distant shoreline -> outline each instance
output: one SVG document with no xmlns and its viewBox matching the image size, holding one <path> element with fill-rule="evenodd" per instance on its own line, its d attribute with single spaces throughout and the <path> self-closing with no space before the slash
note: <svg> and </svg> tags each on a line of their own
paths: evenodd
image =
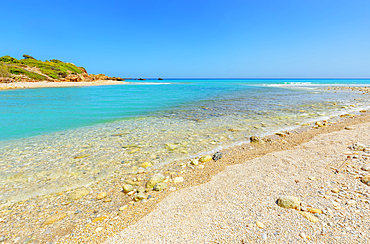
<svg viewBox="0 0 370 244">
<path fill-rule="evenodd" d="M 4 83 L 0 83 L 0 90 L 21 89 L 43 88 L 72 87 L 76 87 L 93 86 L 110 85 L 129 84 L 130 82 L 117 81 L 111 80 L 96 80 L 98 81 L 88 82 L 49 82 L 45 81 L 37 82 L 24 82 Z"/>
</svg>

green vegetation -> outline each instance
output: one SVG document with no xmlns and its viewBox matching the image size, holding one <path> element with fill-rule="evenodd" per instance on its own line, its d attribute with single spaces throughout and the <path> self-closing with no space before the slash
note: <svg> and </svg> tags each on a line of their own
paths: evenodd
<svg viewBox="0 0 370 244">
<path fill-rule="evenodd" d="M 1 64 L 0 62 L 0 77 L 9 77 L 10 75 L 8 71 L 7 66 L 5 64 Z"/>
<path fill-rule="evenodd" d="M 22 74 L 27 76 L 32 79 L 39 80 L 44 80 L 48 77 L 55 79 L 60 79 L 65 77 L 70 74 L 80 74 L 87 71 L 83 68 L 78 67 L 71 63 L 66 63 L 62 61 L 55 59 L 43 61 L 36 59 L 30 55 L 24 54 L 24 59 L 18 60 L 10 56 L 6 56 L 0 57 L 0 76 L 5 78 L 5 74 L 11 73 L 17 75 Z M 43 75 L 33 72 L 26 70 L 27 67 L 37 68 Z"/>
<path fill-rule="evenodd" d="M 9 66 L 8 69 L 8 70 L 10 73 L 18 75 L 21 74 L 25 75 L 32 79 L 37 80 L 44 80 L 47 78 L 44 76 L 33 72 L 27 71 L 21 68 L 13 66 Z"/>
</svg>

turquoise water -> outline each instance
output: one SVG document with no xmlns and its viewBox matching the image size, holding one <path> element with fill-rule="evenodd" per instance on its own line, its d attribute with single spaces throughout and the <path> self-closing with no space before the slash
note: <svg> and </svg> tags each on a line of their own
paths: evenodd
<svg viewBox="0 0 370 244">
<path fill-rule="evenodd" d="M 304 99 L 313 99 L 305 96 L 308 90 L 283 90 L 284 85 L 294 89 L 303 86 L 313 87 L 329 84 L 370 84 L 369 80 L 167 80 L 161 83 L 155 81 L 151 84 L 84 87 L 30 89 L 0 91 L 0 140 L 16 139 L 39 135 L 113 121 L 134 118 L 140 116 L 150 116 L 154 112 L 160 111 L 164 112 L 170 109 L 183 108 L 183 106 L 194 106 L 198 103 L 206 103 L 224 100 L 241 99 L 246 103 L 250 103 L 247 96 L 253 97 L 253 101 L 268 97 L 279 96 L 284 93 L 286 97 L 279 97 L 282 103 L 289 103 L 301 95 L 300 102 Z M 261 103 L 261 106 L 275 106 L 270 103 Z M 258 108 L 254 105 L 247 109 Z M 235 107 L 231 109 L 239 109 Z"/>
<path fill-rule="evenodd" d="M 124 85 L 65 88 L 48 88 L 0 91 L 0 205 L 27 199 L 35 196 L 61 192 L 113 177 L 126 178 L 128 174 L 136 173 L 144 162 L 154 165 L 144 170 L 150 172 L 178 160 L 186 160 L 227 147 L 248 141 L 251 135 L 266 135 L 282 130 L 290 129 L 315 120 L 329 119 L 333 116 L 348 113 L 355 113 L 362 109 L 368 109 L 370 104 L 369 94 L 345 90 L 328 90 L 327 86 L 370 85 L 370 80 L 180 80 L 150 81 L 144 83 L 135 83 Z"/>
</svg>

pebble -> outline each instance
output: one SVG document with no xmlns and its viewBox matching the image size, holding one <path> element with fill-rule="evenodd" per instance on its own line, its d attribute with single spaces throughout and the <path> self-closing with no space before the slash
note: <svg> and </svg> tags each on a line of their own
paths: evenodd
<svg viewBox="0 0 370 244">
<path fill-rule="evenodd" d="M 305 218 L 311 222 L 315 223 L 319 221 L 319 219 L 310 213 L 308 212 L 300 212 L 302 211 L 298 212 L 300 214 Z"/>
<path fill-rule="evenodd" d="M 347 200 L 347 205 L 352 206 L 352 205 L 356 205 L 356 201 L 354 200 L 349 200 L 348 202 Z"/>
<path fill-rule="evenodd" d="M 203 169 L 204 167 L 204 165 L 200 165 L 199 164 L 198 169 Z"/>
<path fill-rule="evenodd" d="M 301 232 L 300 234 L 299 232 L 299 236 L 303 239 L 306 239 L 307 237 L 305 233 Z"/>
<path fill-rule="evenodd" d="M 98 194 L 96 198 L 98 199 L 96 200 L 100 200 L 103 199 L 107 197 L 107 193 L 106 192 L 102 192 Z"/>
<path fill-rule="evenodd" d="M 71 200 L 76 200 L 80 199 L 85 196 L 89 194 L 91 192 L 86 188 L 81 188 L 79 189 L 78 189 L 70 193 L 68 197 Z"/>
<path fill-rule="evenodd" d="M 201 163 L 207 162 L 212 160 L 212 156 L 208 155 L 206 155 L 202 156 L 199 160 L 199 162 L 203 162 Z"/>
<path fill-rule="evenodd" d="M 162 175 L 159 174 L 155 175 L 154 175 L 150 177 L 146 184 L 146 187 L 149 188 L 153 188 L 156 184 L 164 181 L 165 179 L 166 178 Z"/>
<path fill-rule="evenodd" d="M 350 126 L 346 126 L 345 129 L 348 130 L 354 130 L 354 127 Z"/>
<path fill-rule="evenodd" d="M 212 157 L 213 160 L 216 161 L 222 158 L 222 153 L 220 152 L 216 152 Z"/>
<path fill-rule="evenodd" d="M 297 197 L 291 196 L 280 196 L 278 200 L 278 205 L 283 208 L 298 208 L 300 205 L 300 201 Z"/>
<path fill-rule="evenodd" d="M 48 218 L 44 221 L 43 225 L 48 225 L 61 220 L 65 218 L 66 216 L 67 218 L 67 214 L 65 213 L 59 213 L 57 214 L 52 216 Z"/>
<path fill-rule="evenodd" d="M 133 199 L 135 202 L 145 199 L 146 197 L 144 193 L 137 193 L 139 194 L 135 195 Z"/>
<path fill-rule="evenodd" d="M 152 166 L 152 163 L 148 162 L 145 162 L 140 165 L 140 166 L 144 168 L 147 168 Z"/>
<path fill-rule="evenodd" d="M 257 227 L 261 228 L 261 229 L 265 227 L 265 226 L 262 222 L 258 221 L 256 221 L 256 223 Z"/>
<path fill-rule="evenodd" d="M 98 229 L 97 227 L 95 231 L 98 232 L 102 231 L 104 229 L 102 227 L 98 227 Z"/>
<path fill-rule="evenodd" d="M 124 186 L 123 184 L 123 191 L 124 193 L 128 193 L 132 191 L 133 191 L 133 186 L 129 184 L 125 184 Z"/>
<path fill-rule="evenodd" d="M 190 163 L 193 165 L 197 166 L 199 163 L 200 162 L 196 159 L 191 159 Z"/>
<path fill-rule="evenodd" d="M 157 191 L 161 191 L 167 188 L 167 184 L 163 182 L 159 183 L 157 183 L 153 188 L 153 190 Z"/>
<path fill-rule="evenodd" d="M 267 240 L 267 234 L 265 233 L 264 232 L 261 236 L 263 240 Z"/>
<path fill-rule="evenodd" d="M 141 188 L 140 186 L 137 190 L 138 193 L 142 193 L 145 192 L 145 188 L 141 186 Z"/>
<path fill-rule="evenodd" d="M 307 208 L 307 211 L 313 214 L 317 214 L 316 213 L 318 214 L 322 214 L 323 213 L 322 210 L 314 208 Z"/>
<path fill-rule="evenodd" d="M 119 211 L 125 211 L 123 210 L 127 209 L 128 205 L 125 205 L 121 207 L 120 206 Z"/>
<path fill-rule="evenodd" d="M 174 181 L 175 185 L 176 183 L 180 183 L 184 181 L 184 178 L 182 177 L 176 177 L 175 179 L 174 177 Z"/>
<path fill-rule="evenodd" d="M 365 164 L 360 168 L 365 171 L 370 171 L 370 164 L 368 163 L 369 164 Z"/>
<path fill-rule="evenodd" d="M 171 191 L 176 191 L 176 187 L 171 187 L 170 186 L 169 191 L 173 192 Z"/>
<path fill-rule="evenodd" d="M 370 186 L 370 175 L 365 175 L 367 176 L 362 177 L 361 182 L 363 182 L 365 184 Z"/>
<path fill-rule="evenodd" d="M 333 193 L 338 193 L 340 190 L 337 188 L 335 188 L 331 190 Z"/>
</svg>

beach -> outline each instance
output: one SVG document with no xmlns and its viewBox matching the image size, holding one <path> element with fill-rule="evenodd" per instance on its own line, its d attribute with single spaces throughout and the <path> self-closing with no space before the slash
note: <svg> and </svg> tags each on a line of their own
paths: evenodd
<svg viewBox="0 0 370 244">
<path fill-rule="evenodd" d="M 0 151 L 0 218 L 1 240 L 5 243 L 31 242 L 36 243 L 127 243 L 133 242 L 148 243 L 249 243 L 272 242 L 277 243 L 314 241 L 330 242 L 335 237 L 342 238 L 344 243 L 367 237 L 366 220 L 358 220 L 360 214 L 365 217 L 369 202 L 360 200 L 368 197 L 367 186 L 361 181 L 368 171 L 360 169 L 366 164 L 368 152 L 353 150 L 354 142 L 370 146 L 367 137 L 370 120 L 368 109 L 368 87 L 306 85 L 289 84 L 253 85 L 248 81 L 177 82 L 168 84 L 155 86 L 150 85 L 104 86 L 85 89 L 29 89 L 4 91 L 1 102 L 8 109 L 0 111 L 9 118 L 1 121 L 5 127 L 0 133 L 1 144 Z M 110 117 L 116 113 L 131 114 L 141 108 L 143 115 L 85 126 L 78 124 L 69 129 L 60 130 L 63 121 L 77 120 L 96 115 Z M 285 195 L 296 197 L 302 202 L 296 209 L 284 209 L 277 205 L 278 199 Z M 149 111 L 179 101 L 183 103 L 154 112 Z M 152 98 L 141 103 L 143 94 L 152 93 Z M 207 99 L 183 102 L 190 95 L 195 99 L 201 99 L 206 95 Z M 315 221 L 306 220 L 307 215 Z M 347 223 L 356 223 L 356 228 Z M 183 92 L 190 88 L 192 93 Z M 23 106 L 31 101 L 30 106 Z"/>
<path fill-rule="evenodd" d="M 353 240 L 366 241 L 369 234 L 366 228 L 368 219 L 368 186 L 361 182 L 361 178 L 368 173 L 360 168 L 367 162 L 366 152 L 350 150 L 353 143 L 361 143 L 368 146 L 370 142 L 368 138 L 370 116 L 366 113 L 350 118 L 342 118 L 337 122 L 330 123 L 325 127 L 319 127 L 314 124 L 289 132 L 283 132 L 286 136 L 271 135 L 266 143 L 259 144 L 249 143 L 222 150 L 223 156 L 220 160 L 201 163 L 194 165 L 188 160 L 179 161 L 152 172 L 139 172 L 123 180 L 118 176 L 75 190 L 52 195 L 38 197 L 2 208 L 0 224 L 4 240 L 14 242 L 24 241 L 44 243 L 100 243 L 104 241 L 108 243 L 214 243 L 260 243 L 269 240 L 275 243 L 285 243 L 290 240 L 300 243 L 308 241 L 331 243 L 352 243 Z M 151 191 L 145 192 L 146 199 L 135 202 L 121 190 L 124 185 L 130 183 L 137 189 L 145 184 L 150 176 L 158 173 L 165 176 L 168 187 L 162 191 Z M 292 195 L 302 200 L 301 211 L 279 207 L 276 202 L 281 195 Z M 321 210 L 324 214 L 318 214 L 318 223 L 312 223 L 298 213 L 310 207 Z M 336 171 L 349 155 L 352 159 L 337 174 Z M 264 227 L 257 227 L 256 221 L 260 221 Z"/>
<path fill-rule="evenodd" d="M 95 86 L 108 85 L 127 84 L 128 82 L 117 81 L 111 80 L 96 80 L 98 81 L 86 82 L 83 81 L 79 82 L 49 82 L 45 81 L 31 82 L 22 82 L 4 83 L 0 83 L 0 90 L 19 89 L 41 88 L 65 87 L 72 87 Z"/>
</svg>

